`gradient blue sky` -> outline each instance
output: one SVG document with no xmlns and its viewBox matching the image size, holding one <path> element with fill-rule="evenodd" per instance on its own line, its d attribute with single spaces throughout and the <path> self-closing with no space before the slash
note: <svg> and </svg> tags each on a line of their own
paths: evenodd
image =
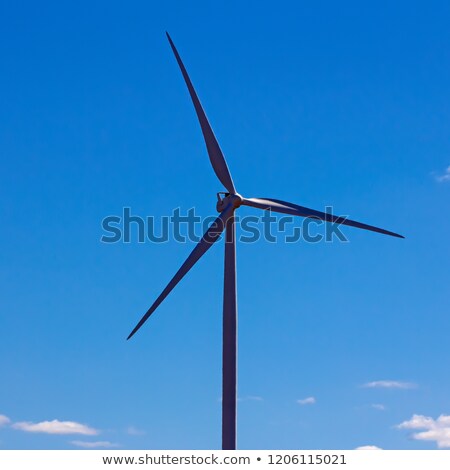
<svg viewBox="0 0 450 470">
<path fill-rule="evenodd" d="M 164 33 L 167 28 L 177 45 L 226 155 L 238 190 L 244 195 L 276 197 L 319 209 L 331 203 L 337 212 L 405 234 L 406 241 L 346 228 L 350 243 L 290 244 L 260 242 L 238 246 L 239 338 L 239 448 L 353 448 L 370 444 L 387 449 L 435 449 L 450 429 L 441 415 L 450 415 L 449 210 L 450 166 L 450 5 L 447 1 L 307 2 L 47 2 L 16 1 L 0 4 L 0 188 L 2 229 L 0 233 L 0 449 L 53 449 L 109 445 L 125 448 L 218 448 L 220 444 L 222 245 L 214 246 L 132 341 L 124 339 L 191 250 L 192 244 L 100 244 L 102 218 L 130 206 L 136 214 L 162 216 L 180 206 L 184 211 L 193 206 L 205 216 L 214 212 L 216 191 L 222 190 L 210 166 L 193 108 Z M 78 434 L 65 434 L 68 425 L 69 421 Z M 316 403 L 297 403 L 312 396 Z"/>
</svg>

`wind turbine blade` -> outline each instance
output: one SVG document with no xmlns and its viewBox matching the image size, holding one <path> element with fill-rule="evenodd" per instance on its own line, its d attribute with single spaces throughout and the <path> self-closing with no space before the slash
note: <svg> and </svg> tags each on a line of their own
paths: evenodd
<svg viewBox="0 0 450 470">
<path fill-rule="evenodd" d="M 227 222 L 229 218 L 233 213 L 234 207 L 230 204 L 211 225 L 205 233 L 200 241 L 177 272 L 150 308 L 141 319 L 127 338 L 128 341 L 142 326 L 150 316 L 194 265 L 219 238 L 220 234 L 224 231 Z"/>
<path fill-rule="evenodd" d="M 311 209 L 305 207 L 275 199 L 251 198 L 244 198 L 241 204 L 265 210 L 271 210 L 275 212 L 283 213 L 297 216 L 315 218 L 328 222 L 337 223 L 375 232 L 399 238 L 404 238 L 402 235 L 373 226 L 330 214 Z"/>
<path fill-rule="evenodd" d="M 211 163 L 217 176 L 229 193 L 234 194 L 236 193 L 232 178 L 225 159 L 205 113 L 183 63 L 175 46 L 169 34 L 166 32 L 167 37 L 183 76 L 190 94 L 193 104 L 195 108 L 204 138 Z"/>
</svg>

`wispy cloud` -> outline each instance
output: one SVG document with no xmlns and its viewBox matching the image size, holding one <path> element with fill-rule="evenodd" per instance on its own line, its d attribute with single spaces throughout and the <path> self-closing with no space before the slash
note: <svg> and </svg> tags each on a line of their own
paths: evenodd
<svg viewBox="0 0 450 470">
<path fill-rule="evenodd" d="M 362 385 L 362 387 L 367 388 L 378 388 L 399 389 L 412 389 L 417 387 L 417 385 L 413 383 L 409 382 L 396 381 L 392 380 L 381 380 L 377 381 L 368 382 Z"/>
<path fill-rule="evenodd" d="M 53 434 L 61 434 L 59 435 L 68 434 L 95 435 L 99 434 L 99 431 L 86 425 L 70 421 L 64 421 L 55 420 L 51 421 L 45 421 L 36 423 L 30 422 L 17 422 L 11 426 L 15 429 L 27 432 Z"/>
<path fill-rule="evenodd" d="M 450 180 L 450 166 L 448 166 L 444 172 L 440 174 L 436 174 L 435 177 L 435 179 L 439 182 L 449 182 Z"/>
<path fill-rule="evenodd" d="M 312 396 L 302 399 L 298 399 L 297 402 L 298 404 L 303 405 L 311 405 L 316 403 L 316 398 Z"/>
<path fill-rule="evenodd" d="M 435 441 L 439 448 L 450 448 L 450 415 L 440 415 L 436 420 L 432 418 L 421 415 L 414 415 L 411 419 L 403 422 L 396 427 L 399 429 L 424 429 L 424 431 L 412 434 L 412 438 L 416 440 Z"/>
<path fill-rule="evenodd" d="M 386 410 L 386 409 L 385 405 L 381 404 L 371 404 L 371 407 L 377 410 L 382 411 Z"/>
<path fill-rule="evenodd" d="M 240 397 L 239 396 L 238 401 L 258 401 L 260 402 L 265 400 L 260 396 L 256 396 L 250 395 L 248 396 Z"/>
<path fill-rule="evenodd" d="M 382 450 L 382 448 L 372 445 L 364 445 L 366 446 L 361 446 L 354 449 L 356 450 Z"/>
<path fill-rule="evenodd" d="M 11 421 L 8 417 L 4 415 L 0 415 L 0 426 L 3 426 L 9 424 Z"/>
<path fill-rule="evenodd" d="M 89 449 L 100 448 L 111 448 L 120 446 L 118 444 L 107 441 L 96 441 L 92 442 L 75 440 L 70 442 L 71 444 L 75 446 Z"/>
<path fill-rule="evenodd" d="M 146 432 L 142 430 L 137 428 L 134 426 L 128 426 L 128 427 L 126 430 L 127 434 L 136 436 L 140 435 L 144 435 L 145 433 Z"/>
<path fill-rule="evenodd" d="M 255 396 L 249 395 L 251 396 L 246 396 L 238 397 L 237 400 L 238 402 L 249 401 L 255 401 L 260 402 L 264 401 L 264 398 L 260 396 Z M 222 397 L 220 397 L 216 400 L 221 403 L 222 401 Z"/>
</svg>

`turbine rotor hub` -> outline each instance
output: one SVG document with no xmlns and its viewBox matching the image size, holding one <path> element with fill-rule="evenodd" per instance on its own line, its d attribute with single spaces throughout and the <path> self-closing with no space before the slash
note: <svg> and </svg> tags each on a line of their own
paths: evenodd
<svg viewBox="0 0 450 470">
<path fill-rule="evenodd" d="M 218 200 L 216 206 L 217 211 L 220 212 L 224 211 L 230 204 L 236 209 L 242 204 L 243 199 L 241 195 L 237 193 L 233 194 L 222 192 L 217 193 Z"/>
</svg>

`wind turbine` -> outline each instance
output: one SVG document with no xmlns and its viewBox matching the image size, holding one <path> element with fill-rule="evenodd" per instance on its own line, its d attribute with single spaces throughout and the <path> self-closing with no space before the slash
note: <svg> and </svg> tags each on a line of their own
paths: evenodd
<svg viewBox="0 0 450 470">
<path fill-rule="evenodd" d="M 214 243 L 219 239 L 221 234 L 225 230 L 225 257 L 223 307 L 223 333 L 222 410 L 222 450 L 236 450 L 236 425 L 237 319 L 235 229 L 234 211 L 242 205 L 275 212 L 318 219 L 329 222 L 342 224 L 400 238 L 405 238 L 398 234 L 376 227 L 276 199 L 266 198 L 245 198 L 236 191 L 228 166 L 187 72 L 171 37 L 166 33 L 169 42 L 187 86 L 200 124 L 210 161 L 216 175 L 228 192 L 217 194 L 217 209 L 220 214 L 207 230 L 199 242 L 160 295 L 131 332 L 127 339 L 131 338 L 142 326 L 173 289 Z"/>
</svg>

